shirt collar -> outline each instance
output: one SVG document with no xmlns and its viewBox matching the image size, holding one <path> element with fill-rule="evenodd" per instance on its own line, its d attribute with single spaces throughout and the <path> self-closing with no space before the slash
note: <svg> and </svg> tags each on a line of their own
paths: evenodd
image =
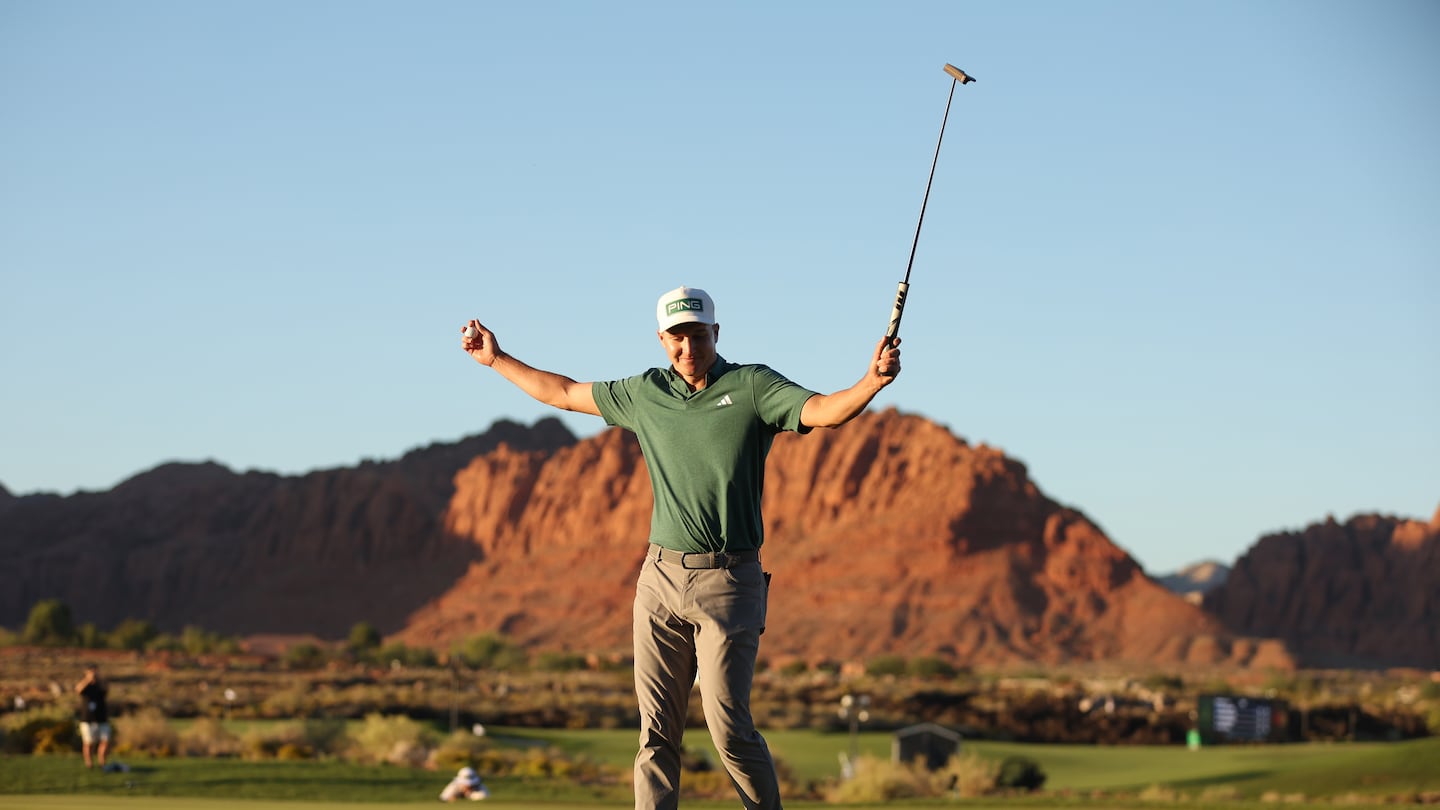
<svg viewBox="0 0 1440 810">
<path fill-rule="evenodd" d="M 672 365 L 664 369 L 664 373 L 669 384 L 671 391 L 677 394 L 688 396 L 696 392 L 690 392 L 688 383 L 675 371 Z M 736 367 L 717 354 L 716 359 L 707 373 L 706 384 L 707 389 L 726 373 Z"/>
</svg>

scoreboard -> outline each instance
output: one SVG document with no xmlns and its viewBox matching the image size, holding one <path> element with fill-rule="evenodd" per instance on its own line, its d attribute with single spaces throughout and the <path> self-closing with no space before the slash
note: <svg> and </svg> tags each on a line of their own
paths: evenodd
<svg viewBox="0 0 1440 810">
<path fill-rule="evenodd" d="M 1204 694 L 1198 700 L 1197 725 L 1203 739 L 1209 742 L 1255 742 L 1278 741 L 1286 739 L 1288 708 L 1283 701 L 1234 695 Z"/>
</svg>

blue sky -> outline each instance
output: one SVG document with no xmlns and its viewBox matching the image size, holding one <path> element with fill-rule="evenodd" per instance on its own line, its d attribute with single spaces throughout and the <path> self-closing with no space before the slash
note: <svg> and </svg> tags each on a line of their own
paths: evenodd
<svg viewBox="0 0 1440 810">
<path fill-rule="evenodd" d="M 903 276 L 954 63 L 979 79 L 957 90 L 916 257 L 903 333 L 905 371 L 876 404 L 926 416 L 1022 460 L 1048 496 L 1084 511 L 1153 573 L 1209 557 L 1230 563 L 1263 534 L 1369 510 L 1428 519 L 1440 503 L 1440 55 L 1440 5 L 1427 1 L 883 3 L 100 2 L 0 0 L 0 482 L 13 492 L 102 490 L 169 459 L 293 473 L 375 460 L 482 431 L 501 417 L 530 422 L 548 413 L 460 352 L 456 333 L 467 317 L 481 317 L 515 356 L 583 380 L 623 377 L 664 361 L 652 331 L 655 296 L 682 283 L 715 295 L 727 359 L 766 363 L 815 390 L 837 390 L 859 378 Z M 580 436 L 600 430 L 598 418 L 564 415 Z"/>
</svg>

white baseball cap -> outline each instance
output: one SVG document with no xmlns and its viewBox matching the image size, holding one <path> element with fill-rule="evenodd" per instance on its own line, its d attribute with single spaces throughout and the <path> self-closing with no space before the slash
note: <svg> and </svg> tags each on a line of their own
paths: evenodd
<svg viewBox="0 0 1440 810">
<path fill-rule="evenodd" d="M 657 319 L 661 332 L 681 323 L 695 322 L 710 325 L 716 324 L 714 304 L 708 293 L 701 289 L 682 286 L 661 295 L 657 303 Z"/>
</svg>

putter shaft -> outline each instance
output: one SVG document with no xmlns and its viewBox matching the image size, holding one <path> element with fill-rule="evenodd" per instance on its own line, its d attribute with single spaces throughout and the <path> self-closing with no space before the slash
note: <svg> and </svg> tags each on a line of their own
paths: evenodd
<svg viewBox="0 0 1440 810">
<path fill-rule="evenodd" d="M 893 342 L 898 332 L 908 292 L 909 280 L 928 203 L 928 199 L 936 168 L 956 84 L 974 83 L 975 79 L 953 65 L 946 63 L 943 71 L 952 77 L 952 82 L 929 175 L 905 274 L 904 280 L 899 283 L 889 325 L 885 336 L 887 345 Z"/>
</svg>

